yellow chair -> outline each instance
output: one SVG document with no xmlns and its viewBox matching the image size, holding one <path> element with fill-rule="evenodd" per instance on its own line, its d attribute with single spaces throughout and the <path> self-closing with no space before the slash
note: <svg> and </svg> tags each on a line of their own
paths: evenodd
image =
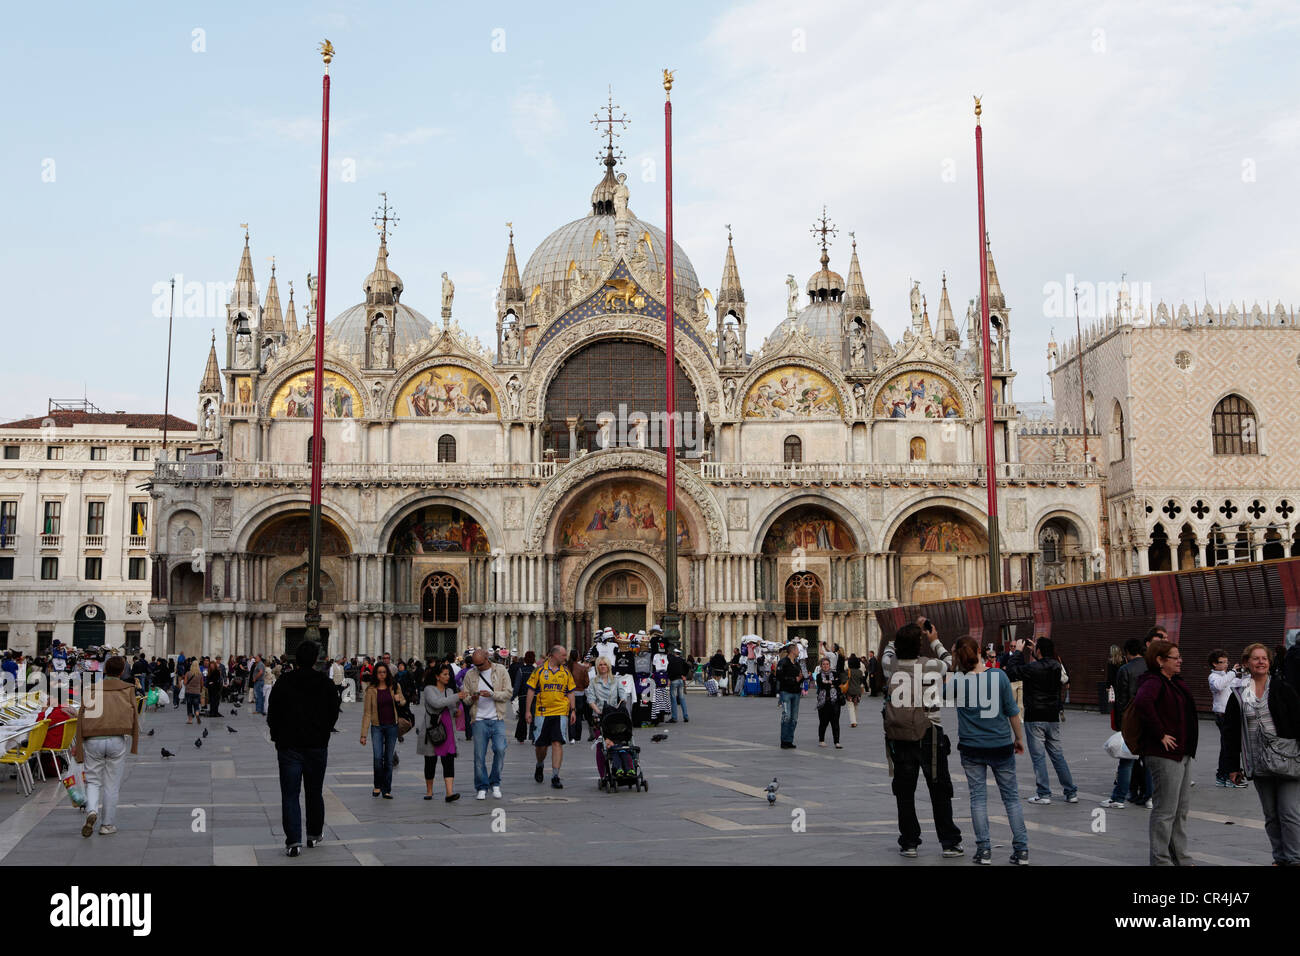
<svg viewBox="0 0 1300 956">
<path fill-rule="evenodd" d="M 0 759 L 0 765 L 10 765 L 16 767 L 19 786 L 25 791 L 25 795 L 30 795 L 34 790 L 35 781 L 30 768 L 30 762 L 39 752 L 43 746 L 50 724 L 50 720 L 43 720 L 34 726 L 29 734 L 27 743 L 24 747 L 8 751 Z"/>
<path fill-rule="evenodd" d="M 77 729 L 77 717 L 72 717 L 58 724 L 54 724 L 49 728 L 50 732 L 57 728 L 63 728 L 63 735 L 59 746 L 41 746 L 39 753 L 50 753 L 53 757 L 57 777 L 62 778 L 63 772 L 59 765 L 59 757 L 62 756 L 71 767 L 71 753 Z M 43 774 L 43 769 L 38 758 L 37 764 Z"/>
</svg>

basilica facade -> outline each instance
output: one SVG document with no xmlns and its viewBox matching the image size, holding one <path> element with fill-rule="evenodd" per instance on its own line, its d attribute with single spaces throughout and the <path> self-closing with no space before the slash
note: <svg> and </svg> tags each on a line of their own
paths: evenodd
<svg viewBox="0 0 1300 956">
<path fill-rule="evenodd" d="M 537 650 L 557 641 L 582 648 L 598 624 L 631 631 L 656 622 L 665 611 L 666 322 L 675 328 L 679 602 L 684 646 L 698 654 L 735 646 L 743 634 L 824 639 L 860 652 L 877 639 L 874 609 L 987 591 L 985 428 L 995 431 L 1004 587 L 1085 579 L 1101 541 L 1102 485 L 1095 462 L 1061 448 L 1058 436 L 1020 433 L 1009 360 L 1011 313 L 989 255 L 990 330 L 983 329 L 972 300 L 962 334 L 943 279 L 934 320 L 919 284 L 896 295 L 904 334 L 893 342 L 876 320 L 854 242 L 845 278 L 830 267 L 833 231 L 823 214 L 816 248 L 820 261 L 802 286 L 790 275 L 787 315 L 763 342 L 752 342 L 738 249 L 731 236 L 715 290 L 705 288 L 684 249 L 674 247 L 673 308 L 668 312 L 664 232 L 636 215 L 611 150 L 584 214 L 548 234 L 520 269 L 510 231 L 489 347 L 464 332 L 455 300 L 454 283 L 443 273 L 441 302 L 432 320 L 408 304 L 388 252 L 386 228 L 358 304 L 320 322 L 311 292 L 300 328 L 292 291 L 284 308 L 275 276 L 258 292 L 247 234 L 222 340 L 213 342 L 198 394 L 199 450 L 186 461 L 159 463 L 154 481 L 152 618 L 163 635 L 157 653 L 282 653 L 301 638 L 306 594 L 311 417 L 318 401 L 324 414 L 323 625 L 331 653 L 434 654 L 473 644 Z M 983 419 L 981 346 L 991 333 L 994 420 Z M 326 361 L 321 395 L 313 390 L 314 335 L 323 326 Z"/>
</svg>

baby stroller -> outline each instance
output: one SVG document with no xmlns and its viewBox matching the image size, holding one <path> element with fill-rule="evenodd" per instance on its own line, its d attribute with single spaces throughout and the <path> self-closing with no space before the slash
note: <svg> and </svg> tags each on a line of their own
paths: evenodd
<svg viewBox="0 0 1300 956">
<path fill-rule="evenodd" d="M 638 791 L 648 791 L 649 787 L 639 767 L 640 748 L 632 744 L 632 722 L 626 710 L 621 707 L 608 707 L 597 721 L 596 749 L 597 767 L 600 777 L 599 789 L 608 793 L 616 793 L 619 787 L 634 787 Z M 612 745 L 606 748 L 606 740 Z"/>
</svg>

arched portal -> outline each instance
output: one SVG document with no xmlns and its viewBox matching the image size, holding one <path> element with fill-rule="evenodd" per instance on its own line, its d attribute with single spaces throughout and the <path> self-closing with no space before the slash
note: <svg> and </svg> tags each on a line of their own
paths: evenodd
<svg viewBox="0 0 1300 956">
<path fill-rule="evenodd" d="M 79 608 L 74 617 L 73 642 L 75 648 L 102 647 L 104 643 L 106 621 L 103 609 L 92 603 Z"/>
<path fill-rule="evenodd" d="M 597 607 L 597 622 L 600 627 L 611 627 L 617 632 L 634 632 L 645 629 L 649 624 L 651 591 L 645 579 L 638 572 L 630 570 L 613 570 L 597 581 L 595 588 L 595 596 Z"/>
<path fill-rule="evenodd" d="M 908 517 L 899 527 L 891 541 L 891 548 L 898 556 L 900 595 L 904 603 L 925 603 L 941 592 L 946 598 L 980 592 L 979 558 L 987 553 L 987 538 L 984 531 L 963 514 L 951 508 L 935 506 L 922 509 Z"/>
</svg>

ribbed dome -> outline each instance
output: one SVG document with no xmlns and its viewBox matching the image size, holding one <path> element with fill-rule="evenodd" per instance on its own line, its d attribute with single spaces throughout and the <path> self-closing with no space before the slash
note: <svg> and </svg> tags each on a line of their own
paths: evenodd
<svg viewBox="0 0 1300 956">
<path fill-rule="evenodd" d="M 327 337 L 336 342 L 365 355 L 365 337 L 368 308 L 365 304 L 357 304 L 341 313 L 327 325 Z M 427 337 L 434 325 L 422 315 L 404 304 L 396 306 L 395 353 L 400 354 L 409 346 Z"/>
<path fill-rule="evenodd" d="M 565 302 L 564 287 L 571 261 L 582 271 L 591 272 L 602 270 L 598 257 L 607 242 L 611 252 L 616 249 L 615 216 L 592 214 L 560 227 L 540 243 L 529 257 L 521 279 L 525 301 L 531 299 L 534 289 L 539 285 L 552 294 L 553 301 Z M 658 228 L 631 216 L 628 227 L 629 255 L 639 250 L 648 256 L 650 271 L 662 271 L 665 263 L 665 234 Z M 700 287 L 695 270 L 679 244 L 674 243 L 674 305 L 677 310 L 690 314 L 695 310 L 695 297 Z M 652 255 L 640 238 L 647 233 L 651 236 Z M 603 238 L 596 239 L 598 231 Z"/>
<path fill-rule="evenodd" d="M 831 345 L 834 354 L 838 354 L 842 336 L 841 325 L 844 315 L 844 304 L 840 302 L 826 300 L 813 302 L 800 311 L 794 319 L 787 319 L 778 325 L 771 335 L 769 340 L 776 342 L 785 337 L 795 325 L 803 325 L 812 337 Z M 879 323 L 871 320 L 871 339 L 873 356 L 888 354 L 893 350 L 889 338 Z"/>
</svg>

